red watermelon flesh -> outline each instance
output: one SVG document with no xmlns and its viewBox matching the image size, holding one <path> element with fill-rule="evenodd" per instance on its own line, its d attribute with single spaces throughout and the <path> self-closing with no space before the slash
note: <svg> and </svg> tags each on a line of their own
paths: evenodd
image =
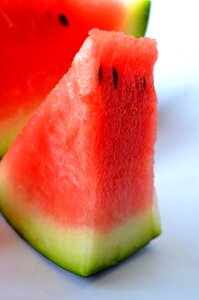
<svg viewBox="0 0 199 300">
<path fill-rule="evenodd" d="M 81 275 L 86 276 L 100 269 L 113 264 L 129 255 L 139 248 L 143 246 L 160 233 L 160 229 L 154 196 L 153 169 L 154 146 L 156 131 L 156 97 L 153 81 L 153 67 L 157 57 L 156 42 L 147 38 L 136 39 L 120 33 L 92 30 L 74 60 L 71 68 L 36 112 L 3 159 L 0 168 L 0 203 L 3 214 L 20 234 L 42 253 L 63 267 Z"/>
<path fill-rule="evenodd" d="M 0 4 L 0 35 L 1 39 L 0 56 L 0 90 L 1 94 L 0 101 L 0 157 L 1 157 L 17 134 L 29 118 L 33 111 L 45 98 L 49 92 L 66 72 L 70 66 L 72 59 L 80 47 L 87 35 L 89 29 L 96 27 L 109 30 L 124 30 L 127 23 L 131 23 L 133 29 L 133 21 L 129 22 L 128 18 L 129 12 L 135 11 L 136 13 L 132 18 L 137 19 L 136 15 L 140 16 L 142 10 L 136 12 L 136 7 L 143 7 L 143 11 L 149 12 L 148 0 L 145 0 L 146 4 L 135 3 L 130 6 L 119 0 L 83 0 L 79 1 L 67 0 L 48 0 L 32 1 L 18 0 L 12 1 L 6 0 L 2 0 Z M 148 13 L 140 24 L 139 29 L 145 30 L 148 17 Z"/>
</svg>

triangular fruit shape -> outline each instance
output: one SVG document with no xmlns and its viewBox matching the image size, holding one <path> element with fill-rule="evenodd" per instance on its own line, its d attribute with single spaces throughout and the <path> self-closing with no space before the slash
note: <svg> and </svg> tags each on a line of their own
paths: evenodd
<svg viewBox="0 0 199 300">
<path fill-rule="evenodd" d="M 156 134 L 157 101 L 153 80 L 153 68 L 157 57 L 156 42 L 148 38 L 137 39 L 120 33 L 103 31 L 94 28 L 90 33 L 74 60 L 71 68 L 54 89 L 37 111 L 4 157 L 0 165 L 0 204 L 2 212 L 10 224 L 34 247 L 47 257 L 62 267 L 83 276 L 87 276 L 122 260 L 146 244 L 160 233 L 159 217 L 156 206 L 153 181 L 154 146 Z"/>
</svg>

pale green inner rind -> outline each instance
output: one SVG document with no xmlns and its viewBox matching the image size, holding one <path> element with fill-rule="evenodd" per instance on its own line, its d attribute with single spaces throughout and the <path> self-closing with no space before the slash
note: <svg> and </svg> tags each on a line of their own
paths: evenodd
<svg viewBox="0 0 199 300">
<path fill-rule="evenodd" d="M 16 113 L 14 117 L 7 118 L 5 121 L 1 120 L 0 125 L 0 159 L 1 159 L 17 136 L 26 123 L 30 117 L 31 113 L 32 115 L 32 110 L 31 112 L 25 112 L 27 113 L 22 112 L 20 113 Z"/>
<path fill-rule="evenodd" d="M 18 133 L 18 129 L 13 129 L 15 130 L 5 130 L 4 132 L 0 132 L 0 159 L 1 159 L 8 149 L 11 144 L 15 139 Z"/>
<path fill-rule="evenodd" d="M 126 5 L 127 13 L 127 19 L 124 31 L 127 34 L 132 35 L 138 38 L 144 36 L 146 31 L 149 19 L 150 12 L 151 2 L 150 0 L 135 0 L 133 1 L 127 1 Z"/>
<path fill-rule="evenodd" d="M 12 194 L 10 189 L 0 179 L 0 205 L 2 212 L 8 221 L 16 230 L 20 235 L 45 256 L 57 264 L 64 268 L 82 276 L 86 277 L 106 267 L 113 265 L 127 257 L 140 248 L 147 244 L 153 238 L 159 235 L 161 231 L 159 220 L 159 215 L 154 203 L 152 207 L 141 214 L 133 216 L 124 223 L 119 225 L 113 229 L 107 230 L 103 230 L 86 227 L 76 227 L 64 225 L 62 226 L 57 222 L 46 215 L 43 215 L 32 207 L 24 202 L 20 201 L 19 198 Z"/>
</svg>

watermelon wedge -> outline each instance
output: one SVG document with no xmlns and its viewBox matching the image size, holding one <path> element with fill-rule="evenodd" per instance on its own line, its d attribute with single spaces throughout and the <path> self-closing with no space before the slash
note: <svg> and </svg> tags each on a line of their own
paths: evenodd
<svg viewBox="0 0 199 300">
<path fill-rule="evenodd" d="M 144 0 L 132 1 L 116 0 L 43 0 L 35 1 L 17 0 L 13 1 L 9 0 L 0 0 L 0 35 L 1 39 L 0 54 L 0 91 L 1 95 L 0 100 L 0 157 L 4 154 L 11 143 L 15 138 L 30 116 L 35 109 L 45 98 L 50 91 L 57 83 L 66 72 L 70 66 L 73 58 L 87 36 L 89 29 L 96 27 L 101 29 L 114 30 L 122 30 L 135 35 L 143 35 L 146 29 L 150 7 L 150 0 Z"/>
<path fill-rule="evenodd" d="M 0 205 L 2 212 L 10 224 L 32 245 L 47 257 L 62 267 L 83 276 L 87 276 L 120 261 L 148 243 L 153 238 L 160 234 L 160 227 L 153 186 L 153 167 L 154 145 L 156 133 L 156 95 L 153 82 L 153 67 L 157 57 L 156 42 L 148 38 L 137 39 L 120 33 L 96 30 L 91 31 L 89 36 L 76 56 L 70 69 L 32 117 L 4 157 L 0 165 Z"/>
</svg>

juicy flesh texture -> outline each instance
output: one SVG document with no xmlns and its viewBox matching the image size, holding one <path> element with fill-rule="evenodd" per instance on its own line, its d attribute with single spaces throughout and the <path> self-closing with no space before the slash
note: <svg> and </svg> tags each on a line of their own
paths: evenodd
<svg viewBox="0 0 199 300">
<path fill-rule="evenodd" d="M 138 40 L 118 33 L 93 30 L 76 57 L 70 70 L 51 93 L 17 139 L 2 161 L 2 166 L 4 181 L 9 182 L 11 194 L 20 195 L 21 200 L 38 210 L 43 216 L 47 216 L 53 219 L 62 226 L 69 225 L 74 227 L 85 226 L 106 230 L 124 222 L 132 217 L 150 209 L 153 205 L 153 148 L 155 140 L 156 122 L 156 96 L 153 84 L 153 66 L 157 58 L 156 43 L 152 40 L 142 38 Z"/>
<path fill-rule="evenodd" d="M 96 1 L 50 0 L 33 1 L 17 0 L 13 1 L 3 0 L 0 4 L 0 34 L 1 38 L 0 57 L 0 89 L 1 93 L 0 106 L 0 120 L 7 119 L 10 123 L 9 116 L 15 115 L 21 115 L 34 110 L 65 73 L 68 69 L 75 54 L 79 49 L 84 40 L 87 35 L 89 29 L 96 27 L 109 30 L 110 29 L 118 30 L 123 26 L 125 12 L 123 3 L 116 1 Z M 89 2 L 89 11 L 88 6 L 87 2 Z"/>
</svg>

